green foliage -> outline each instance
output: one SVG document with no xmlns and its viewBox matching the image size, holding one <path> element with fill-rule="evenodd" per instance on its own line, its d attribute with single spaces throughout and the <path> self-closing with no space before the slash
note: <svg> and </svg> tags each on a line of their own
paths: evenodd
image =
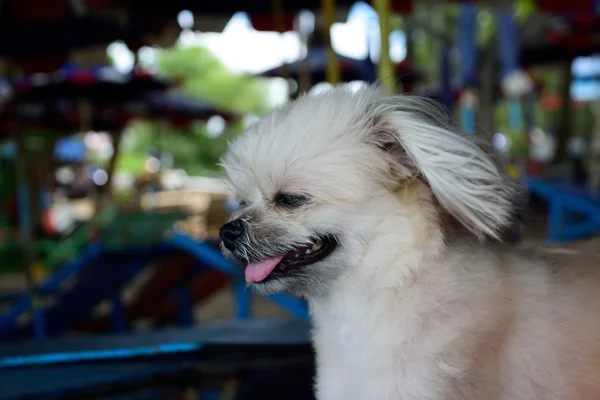
<svg viewBox="0 0 600 400">
<path fill-rule="evenodd" d="M 160 72 L 167 77 L 181 81 L 181 88 L 185 94 L 214 104 L 229 111 L 240 113 L 262 113 L 267 110 L 266 95 L 266 83 L 263 79 L 230 72 L 221 63 L 208 49 L 201 47 L 176 47 L 163 51 L 160 56 L 158 64 Z"/>
<path fill-rule="evenodd" d="M 7 199 L 14 191 L 16 187 L 15 176 L 14 162 L 10 160 L 0 157 L 0 208 Z"/>
<path fill-rule="evenodd" d="M 587 139 L 591 138 L 594 128 L 595 119 L 593 111 L 589 103 L 583 103 L 585 104 L 580 104 L 576 107 L 573 108 L 571 118 L 571 135 L 575 137 L 583 137 Z"/>
<path fill-rule="evenodd" d="M 521 22 L 526 20 L 533 15 L 536 11 L 536 7 L 535 0 L 517 0 L 515 6 L 515 12 L 517 20 Z"/>
<path fill-rule="evenodd" d="M 103 243 L 109 249 L 122 249 L 124 245 L 140 247 L 150 247 L 161 241 L 166 233 L 173 227 L 176 222 L 186 218 L 187 214 L 181 211 L 135 210 L 137 211 L 120 212 L 108 223 L 102 229 L 102 237 L 105 238 Z"/>
<path fill-rule="evenodd" d="M 207 49 L 199 47 L 175 47 L 168 49 L 162 50 L 159 58 L 158 65 L 160 72 L 169 77 L 184 80 L 192 79 L 198 75 L 210 73 L 214 75 L 221 73 L 226 73 L 225 69 L 217 58 Z"/>
<path fill-rule="evenodd" d="M 432 82 L 437 81 L 439 65 L 437 61 L 439 57 L 439 42 L 440 38 L 434 33 L 436 22 L 439 24 L 440 18 L 439 19 L 440 11 L 439 7 L 430 7 L 417 3 L 415 6 L 413 16 L 415 29 L 413 35 L 413 54 L 414 58 L 413 62 L 415 69 L 421 73 L 427 82 Z"/>
<path fill-rule="evenodd" d="M 180 168 L 185 170 L 188 174 L 195 175 L 216 169 L 220 157 L 225 152 L 228 140 L 241 132 L 242 128 L 239 122 L 228 125 L 223 133 L 217 137 L 211 137 L 207 135 L 205 122 L 199 121 L 193 124 L 186 130 L 179 130 L 169 127 L 164 127 L 157 123 L 148 121 L 135 121 L 124 134 L 123 143 L 123 155 L 119 158 L 117 169 L 124 172 L 136 173 L 142 170 L 148 149 L 153 147 L 170 154 L 173 158 L 173 168 Z"/>
<path fill-rule="evenodd" d="M 399 30 L 403 30 L 404 28 L 404 19 L 401 15 L 395 14 L 391 14 L 390 17 L 390 30 L 392 31 Z"/>
<path fill-rule="evenodd" d="M 478 13 L 477 19 L 478 25 L 478 43 L 481 47 L 494 46 L 496 45 L 495 41 L 496 27 L 494 17 L 492 13 L 486 10 L 483 10 Z"/>
<path fill-rule="evenodd" d="M 508 101 L 504 100 L 499 102 L 495 105 L 494 112 L 494 117 L 497 122 L 498 131 L 503 133 L 510 139 L 509 157 L 513 158 L 526 157 L 528 152 L 528 140 L 524 125 L 519 129 L 510 126 L 509 110 L 508 105 Z M 521 112 L 525 113 L 523 101 L 521 102 Z"/>
<path fill-rule="evenodd" d="M 193 47 L 176 46 L 172 48 L 161 50 L 156 67 L 160 74 L 179 83 L 180 90 L 186 95 L 214 106 L 221 110 L 239 115 L 252 114 L 261 114 L 268 111 L 267 80 L 230 72 L 208 49 L 199 46 Z M 147 150 L 152 147 L 160 149 L 173 155 L 173 168 L 183 168 L 188 174 L 195 175 L 215 170 L 219 159 L 226 149 L 227 140 L 242 132 L 242 122 L 229 123 L 219 137 L 212 137 L 207 134 L 206 123 L 198 120 L 186 129 L 178 129 L 156 121 L 136 121 L 130 125 L 123 139 L 122 151 L 117 164 L 117 170 L 125 172 L 136 173 L 142 170 Z"/>
<path fill-rule="evenodd" d="M 426 76 L 434 82 L 437 78 L 437 63 L 431 61 L 437 59 L 439 50 L 439 42 L 442 36 L 453 43 L 457 35 L 459 11 L 458 4 L 425 5 L 416 3 L 414 15 L 416 30 L 415 29 L 414 63 L 418 70 L 425 72 Z M 489 46 L 496 46 L 496 29 L 494 9 L 484 6 L 479 8 L 477 19 L 477 40 L 480 47 L 485 48 Z M 535 0 L 517 0 L 515 7 L 515 13 L 517 20 L 522 24 L 536 12 Z"/>
</svg>

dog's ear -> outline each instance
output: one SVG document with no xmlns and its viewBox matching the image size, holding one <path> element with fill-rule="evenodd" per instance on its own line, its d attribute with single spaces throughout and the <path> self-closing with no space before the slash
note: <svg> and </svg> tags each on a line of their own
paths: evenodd
<svg viewBox="0 0 600 400">
<path fill-rule="evenodd" d="M 471 231 L 480 236 L 487 235 L 497 239 L 502 230 L 512 222 L 513 201 L 516 196 L 517 186 L 508 179 L 491 153 L 486 152 L 485 147 L 478 144 L 472 136 L 459 133 L 444 110 L 432 101 L 414 96 L 392 96 L 380 98 L 371 105 L 367 114 L 368 123 L 367 128 L 369 141 L 390 155 L 395 168 L 405 174 L 409 172 L 419 176 L 426 181 L 440 205 Z"/>
</svg>

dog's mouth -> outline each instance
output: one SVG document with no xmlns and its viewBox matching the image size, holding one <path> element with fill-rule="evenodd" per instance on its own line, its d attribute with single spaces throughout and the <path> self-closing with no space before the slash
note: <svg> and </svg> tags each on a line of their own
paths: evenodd
<svg viewBox="0 0 600 400">
<path fill-rule="evenodd" d="M 300 272 L 303 267 L 316 263 L 323 260 L 331 254 L 338 244 L 336 240 L 333 236 L 327 235 L 310 239 L 312 244 L 299 247 L 287 253 L 261 260 L 253 261 L 248 262 L 245 271 L 245 276 L 247 283 L 261 282 L 271 278 Z"/>
</svg>

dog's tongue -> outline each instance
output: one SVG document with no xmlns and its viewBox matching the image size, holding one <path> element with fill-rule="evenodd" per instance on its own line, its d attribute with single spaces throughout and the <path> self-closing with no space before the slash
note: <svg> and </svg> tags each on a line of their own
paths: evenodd
<svg viewBox="0 0 600 400">
<path fill-rule="evenodd" d="M 258 262 L 249 262 L 246 267 L 245 272 L 245 278 L 247 283 L 259 282 L 265 279 L 273 270 L 281 260 L 282 260 L 283 256 L 279 256 L 271 258 Z"/>
</svg>

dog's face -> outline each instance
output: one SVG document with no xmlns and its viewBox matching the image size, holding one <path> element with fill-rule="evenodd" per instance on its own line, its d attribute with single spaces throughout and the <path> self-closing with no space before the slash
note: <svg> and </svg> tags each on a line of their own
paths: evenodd
<svg viewBox="0 0 600 400">
<path fill-rule="evenodd" d="M 224 255 L 246 265 L 246 281 L 262 293 L 288 291 L 302 295 L 318 293 L 348 268 L 358 263 L 364 250 L 380 231 L 379 227 L 388 215 L 404 208 L 407 213 L 419 205 L 419 199 L 404 200 L 392 194 L 401 186 L 415 180 L 425 182 L 433 196 L 471 230 L 493 236 L 509 219 L 511 190 L 494 163 L 471 141 L 448 130 L 445 117 L 429 103 L 419 99 L 385 96 L 375 87 L 356 92 L 340 89 L 318 95 L 304 97 L 282 109 L 272 113 L 233 142 L 222 162 L 232 189 L 240 204 L 231 221 L 221 228 Z M 415 235 L 421 226 L 397 226 L 397 235 Z"/>
</svg>

